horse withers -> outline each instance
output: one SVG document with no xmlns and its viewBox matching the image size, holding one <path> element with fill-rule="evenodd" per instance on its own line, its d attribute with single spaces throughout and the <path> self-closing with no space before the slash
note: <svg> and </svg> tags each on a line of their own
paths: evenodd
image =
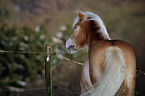
<svg viewBox="0 0 145 96">
<path fill-rule="evenodd" d="M 110 38 L 106 28 L 103 22 L 99 16 L 89 11 L 78 11 L 78 15 L 75 20 L 73 25 L 74 29 L 74 33 L 71 36 L 67 41 L 66 43 L 66 47 L 70 53 L 74 53 L 78 50 L 85 47 L 88 48 L 88 57 L 85 61 L 83 67 L 83 69 L 81 75 L 81 79 L 80 83 L 81 87 L 81 96 L 133 96 L 134 88 L 135 88 L 136 70 L 136 59 L 134 51 L 132 47 L 127 43 L 123 41 L 119 40 L 113 40 Z"/>
</svg>

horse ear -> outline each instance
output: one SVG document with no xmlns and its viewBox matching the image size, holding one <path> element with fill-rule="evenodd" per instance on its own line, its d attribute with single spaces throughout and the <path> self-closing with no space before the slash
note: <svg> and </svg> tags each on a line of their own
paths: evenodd
<svg viewBox="0 0 145 96">
<path fill-rule="evenodd" d="M 84 15 L 83 12 L 79 10 L 78 15 L 80 20 L 81 19 L 85 16 Z"/>
</svg>

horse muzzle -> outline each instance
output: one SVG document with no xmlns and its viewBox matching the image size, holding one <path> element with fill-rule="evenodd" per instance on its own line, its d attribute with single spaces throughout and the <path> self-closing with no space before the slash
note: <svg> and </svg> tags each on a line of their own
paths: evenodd
<svg viewBox="0 0 145 96">
<path fill-rule="evenodd" d="M 77 52 L 75 48 L 75 43 L 69 38 L 66 42 L 66 46 L 67 50 L 71 53 L 76 53 Z"/>
</svg>

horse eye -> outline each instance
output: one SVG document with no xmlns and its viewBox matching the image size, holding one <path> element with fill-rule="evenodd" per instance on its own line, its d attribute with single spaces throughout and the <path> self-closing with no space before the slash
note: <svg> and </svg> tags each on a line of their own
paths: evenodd
<svg viewBox="0 0 145 96">
<path fill-rule="evenodd" d="M 76 27 L 75 25 L 74 29 L 78 28 Z"/>
</svg>

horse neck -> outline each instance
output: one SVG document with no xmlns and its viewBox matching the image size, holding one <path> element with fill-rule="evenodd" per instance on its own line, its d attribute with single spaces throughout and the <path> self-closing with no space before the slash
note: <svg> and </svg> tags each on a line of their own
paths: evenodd
<svg viewBox="0 0 145 96">
<path fill-rule="evenodd" d="M 90 21 L 88 26 L 86 27 L 87 33 L 86 31 L 88 38 L 87 37 L 88 41 L 87 39 L 88 43 L 88 47 L 90 47 L 98 41 L 101 40 L 111 40 L 107 32 L 105 26 L 104 29 L 105 30 L 102 30 L 103 28 L 101 29 L 99 25 L 97 25 L 94 21 Z M 105 32 L 100 32 L 103 31 L 104 31 Z"/>
<path fill-rule="evenodd" d="M 88 47 L 90 47 L 95 43 L 100 40 L 103 39 L 103 37 L 102 39 L 100 35 L 102 35 L 96 32 L 100 29 L 97 25 L 96 27 L 96 23 L 95 25 L 94 23 L 90 21 L 90 22 L 86 28 L 88 29 L 86 29 L 87 31 L 87 37 Z"/>
</svg>

